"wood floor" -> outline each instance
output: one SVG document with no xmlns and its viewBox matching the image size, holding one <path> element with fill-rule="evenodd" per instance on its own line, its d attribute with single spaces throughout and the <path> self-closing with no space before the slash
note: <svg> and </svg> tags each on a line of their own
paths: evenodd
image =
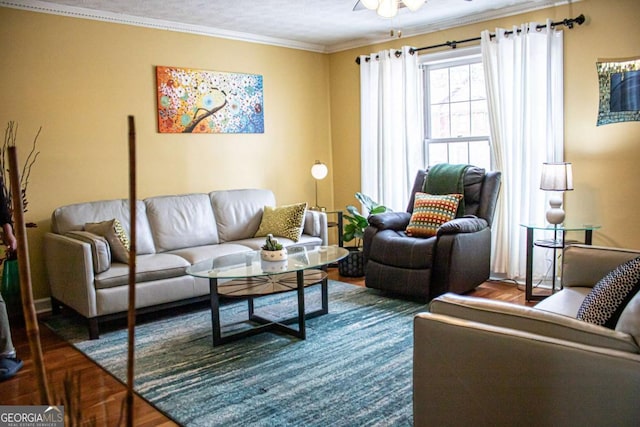
<svg viewBox="0 0 640 427">
<path fill-rule="evenodd" d="M 87 425 L 104 426 L 125 425 L 120 419 L 121 413 L 121 404 L 126 394 L 126 387 L 120 382 L 70 345 L 59 338 L 45 326 L 41 324 L 40 333 L 46 368 L 48 373 L 53 395 L 62 396 L 63 382 L 66 374 L 80 375 L 81 390 L 80 404 L 83 421 L 92 421 Z M 38 401 L 37 385 L 25 330 L 22 325 L 12 325 L 13 340 L 19 356 L 24 362 L 24 366 L 16 377 L 0 383 L 0 405 L 24 405 L 45 404 Z M 505 301 L 523 305 L 532 305 L 524 300 L 524 292 L 512 284 L 497 282 L 486 282 L 477 288 L 471 295 Z M 135 426 L 172 426 L 176 424 L 144 400 L 136 396 L 135 403 Z M 342 278 L 336 269 L 329 269 L 329 275 L 331 279 L 364 286 L 364 278 Z"/>
</svg>

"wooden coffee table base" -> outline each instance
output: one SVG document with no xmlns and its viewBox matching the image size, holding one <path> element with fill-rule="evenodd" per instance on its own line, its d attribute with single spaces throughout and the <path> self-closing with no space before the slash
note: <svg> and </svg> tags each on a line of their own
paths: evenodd
<svg viewBox="0 0 640 427">
<path fill-rule="evenodd" d="M 313 318 L 328 313 L 328 284 L 326 271 L 316 269 L 310 269 L 295 272 L 232 280 L 219 285 L 217 278 L 210 278 L 211 310 L 212 315 L 213 345 L 219 345 L 264 332 L 281 332 L 302 339 L 306 339 L 305 320 Z M 264 318 L 254 313 L 254 299 L 263 296 L 292 291 L 297 291 L 298 307 L 298 315 L 294 317 L 276 321 Z M 259 324 L 252 328 L 222 336 L 221 328 L 219 302 L 219 296 L 248 299 L 248 320 Z M 321 292 L 322 304 L 320 309 L 311 312 L 305 313 L 304 288 L 318 283 L 321 284 Z M 287 325 L 292 323 L 298 323 L 297 329 Z"/>
</svg>

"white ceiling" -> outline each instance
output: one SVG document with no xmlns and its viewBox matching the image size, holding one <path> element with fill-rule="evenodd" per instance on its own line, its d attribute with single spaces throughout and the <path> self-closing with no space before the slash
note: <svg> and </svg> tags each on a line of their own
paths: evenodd
<svg viewBox="0 0 640 427">
<path fill-rule="evenodd" d="M 416 13 L 402 7 L 394 19 L 382 19 L 375 12 L 361 8 L 353 9 L 358 0 L 55 0 L 47 1 L 25 0 L 0 0 L 0 6 L 10 7 L 69 16 L 202 34 L 323 52 L 334 52 L 390 39 L 390 29 L 401 30 L 404 37 L 441 30 L 447 28 L 567 3 L 572 0 L 430 0 Z"/>
</svg>

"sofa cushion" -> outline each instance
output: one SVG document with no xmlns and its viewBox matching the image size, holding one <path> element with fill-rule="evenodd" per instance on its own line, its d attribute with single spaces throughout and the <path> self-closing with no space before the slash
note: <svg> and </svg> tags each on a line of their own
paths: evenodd
<svg viewBox="0 0 640 427">
<path fill-rule="evenodd" d="M 111 254 L 110 245 L 104 237 L 85 231 L 70 231 L 64 235 L 89 244 L 91 248 L 93 267 L 94 274 L 99 274 L 109 269 L 111 265 Z"/>
<path fill-rule="evenodd" d="M 265 237 L 269 234 L 275 236 L 288 238 L 297 243 L 303 231 L 307 202 L 277 207 L 265 206 L 259 228 L 254 237 Z"/>
<path fill-rule="evenodd" d="M 118 219 L 113 219 L 96 223 L 86 223 L 84 229 L 88 232 L 105 238 L 109 244 L 111 253 L 114 260 L 124 263 L 128 263 L 129 259 L 130 243 L 127 235 Z"/>
<path fill-rule="evenodd" d="M 419 192 L 415 196 L 414 206 L 412 215 L 406 230 L 407 235 L 414 237 L 430 237 L 436 235 L 439 227 L 446 222 L 455 218 L 456 213 L 459 203 L 462 198 L 462 194 L 435 195 Z"/>
<path fill-rule="evenodd" d="M 252 250 L 250 247 L 243 245 L 238 242 L 230 242 L 228 243 L 223 243 L 214 245 L 210 245 L 187 248 L 171 251 L 170 253 L 181 257 L 188 261 L 191 265 L 221 256 L 235 253 L 244 252 Z"/>
<path fill-rule="evenodd" d="M 81 231 L 86 223 L 95 223 L 117 218 L 128 235 L 130 235 L 130 208 L 129 201 L 125 199 L 118 199 L 74 204 L 60 207 L 54 210 L 51 219 L 51 228 L 54 233 L 63 235 L 70 231 Z M 155 249 L 152 235 L 147 217 L 145 204 L 141 201 L 136 201 L 136 251 L 138 255 L 155 253 Z"/>
<path fill-rule="evenodd" d="M 204 194 L 185 194 L 187 195 L 161 196 L 144 199 L 150 226 L 158 253 L 178 249 L 219 243 L 215 219 L 208 195 Z"/>
<path fill-rule="evenodd" d="M 276 203 L 274 194 L 270 190 L 260 189 L 241 189 L 237 190 L 214 191 L 209 194 L 216 221 L 220 242 L 227 242 L 250 238 L 254 236 L 260 225 L 264 206 L 274 206 Z"/>
<path fill-rule="evenodd" d="M 568 288 L 565 288 L 561 291 L 555 293 L 539 302 L 534 307 L 538 309 L 564 315 L 569 317 L 576 318 L 578 311 L 586 296 L 593 289 L 590 287 L 572 287 Z"/>
<path fill-rule="evenodd" d="M 633 336 L 636 342 L 640 345 L 640 292 L 638 292 L 625 307 L 620 316 L 617 324 L 615 328 L 616 331 L 624 332 Z"/>
<path fill-rule="evenodd" d="M 185 271 L 189 264 L 185 259 L 175 255 L 169 254 L 150 254 L 148 255 L 141 255 L 136 257 L 136 283 L 179 277 L 185 275 Z M 110 269 L 102 273 L 95 276 L 95 289 L 103 289 L 126 285 L 128 284 L 129 268 L 128 264 L 118 263 L 113 263 Z"/>
<path fill-rule="evenodd" d="M 619 266 L 608 274 L 597 283 L 592 290 L 586 297 L 578 311 L 577 318 L 582 320 L 611 328 L 615 328 L 619 318 L 626 305 L 640 289 L 640 256 Z"/>
</svg>

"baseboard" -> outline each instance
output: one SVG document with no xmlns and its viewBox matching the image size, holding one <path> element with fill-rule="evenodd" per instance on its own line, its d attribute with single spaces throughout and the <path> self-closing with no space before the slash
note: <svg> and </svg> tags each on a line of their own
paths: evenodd
<svg viewBox="0 0 640 427">
<path fill-rule="evenodd" d="M 43 298 L 34 301 L 35 308 L 37 314 L 49 314 L 51 311 L 51 302 L 50 298 Z"/>
</svg>

